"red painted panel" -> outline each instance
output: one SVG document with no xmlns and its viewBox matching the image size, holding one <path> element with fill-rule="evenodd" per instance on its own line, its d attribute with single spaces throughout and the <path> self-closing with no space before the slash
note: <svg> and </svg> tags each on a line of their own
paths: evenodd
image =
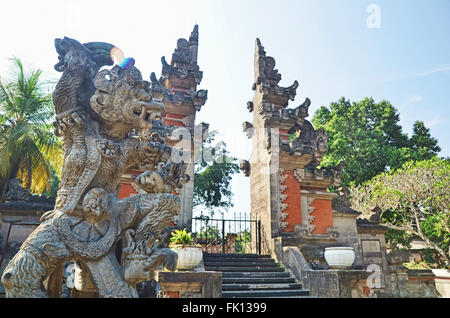
<svg viewBox="0 0 450 318">
<path fill-rule="evenodd" d="M 300 185 L 294 175 L 292 170 L 286 170 L 283 174 L 286 178 L 282 185 L 287 186 L 287 188 L 281 194 L 287 194 L 287 198 L 281 203 L 287 204 L 287 208 L 283 212 L 288 214 L 284 221 L 288 223 L 287 227 L 282 231 L 287 232 L 294 232 L 295 228 L 295 225 L 302 223 L 301 212 L 301 206 Z"/>
<path fill-rule="evenodd" d="M 312 223 L 315 227 L 312 234 L 327 234 L 327 228 L 333 226 L 332 205 L 332 201 L 325 199 L 316 199 L 312 202 L 311 206 L 315 208 L 311 215 L 315 217 Z"/>
</svg>

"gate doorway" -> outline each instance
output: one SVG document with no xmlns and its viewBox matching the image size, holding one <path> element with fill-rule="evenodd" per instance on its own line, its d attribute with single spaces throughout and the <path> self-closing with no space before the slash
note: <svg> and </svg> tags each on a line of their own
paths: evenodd
<svg viewBox="0 0 450 318">
<path fill-rule="evenodd" d="M 202 246 L 203 252 L 208 253 L 233 254 L 261 254 L 261 220 L 250 219 L 248 214 L 238 214 L 234 213 L 233 218 L 211 218 L 207 216 L 192 217 L 192 233 L 196 240 L 196 242 Z"/>
</svg>

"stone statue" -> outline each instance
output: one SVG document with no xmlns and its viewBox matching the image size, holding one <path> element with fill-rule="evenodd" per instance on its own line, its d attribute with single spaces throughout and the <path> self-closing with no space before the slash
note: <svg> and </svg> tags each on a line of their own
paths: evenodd
<svg viewBox="0 0 450 318">
<path fill-rule="evenodd" d="M 100 69 L 104 66 L 113 64 L 110 52 L 114 46 L 103 42 L 82 43 L 66 37 L 55 41 L 59 62 L 54 69 L 63 73 L 52 94 L 56 113 L 55 132 L 63 138 L 64 153 L 61 180 L 54 209 L 43 215 L 39 226 L 27 239 L 5 269 L 2 278 L 7 297 L 47 297 L 52 291 L 43 287 L 43 282 L 52 278 L 64 262 L 74 261 L 76 265 L 74 286 L 81 293 L 93 293 L 100 297 L 138 297 L 135 284 L 153 279 L 155 268 L 162 266 L 174 271 L 177 261 L 177 254 L 169 249 L 162 247 L 161 236 L 164 230 L 178 213 L 180 206 L 180 198 L 172 193 L 189 181 L 189 176 L 185 174 L 186 164 L 182 162 L 173 162 L 170 157 L 173 151 L 181 151 L 165 144 L 162 138 L 138 132 L 150 131 L 154 123 L 161 123 L 164 113 L 164 104 L 154 100 L 150 90 L 150 83 L 143 80 L 140 72 L 132 63 L 126 67 L 116 65 L 110 69 Z M 147 193 L 121 199 L 117 196 L 120 177 L 129 168 L 137 165 L 143 161 L 149 169 L 136 178 L 136 184 Z M 121 262 L 115 255 L 115 246 L 121 238 L 124 245 Z"/>
</svg>

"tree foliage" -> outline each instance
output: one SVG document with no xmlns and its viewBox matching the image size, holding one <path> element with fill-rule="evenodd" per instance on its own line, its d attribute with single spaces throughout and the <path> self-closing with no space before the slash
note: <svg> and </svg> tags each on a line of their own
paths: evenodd
<svg viewBox="0 0 450 318">
<path fill-rule="evenodd" d="M 226 148 L 226 144 L 222 141 L 215 143 L 214 142 L 217 131 L 212 131 L 196 155 L 195 173 L 194 182 L 194 193 L 193 202 L 194 206 L 205 206 L 213 216 L 215 208 L 228 208 L 233 206 L 232 200 L 232 194 L 230 186 L 232 175 L 239 172 L 239 167 L 236 161 L 237 159 L 230 156 Z"/>
<path fill-rule="evenodd" d="M 394 169 L 400 168 L 407 160 L 425 160 L 434 157 L 440 150 L 437 144 L 437 140 L 431 137 L 429 131 L 422 122 L 418 121 L 414 124 L 412 138 L 403 132 L 399 122 L 400 118 L 397 110 L 389 102 L 384 100 L 376 104 L 371 97 L 358 102 L 351 102 L 343 97 L 336 102 L 332 102 L 329 108 L 322 106 L 316 112 L 312 120 L 316 128 L 324 128 L 328 134 L 328 150 L 323 159 L 321 165 L 325 167 L 337 166 L 343 160 L 344 167 L 342 184 L 346 186 L 359 185 L 381 173 Z"/>
<path fill-rule="evenodd" d="M 399 170 L 381 174 L 369 182 L 359 187 L 352 189 L 352 207 L 366 215 L 371 215 L 375 213 L 380 213 L 383 224 L 392 229 L 420 238 L 431 248 L 437 251 L 448 266 L 450 262 L 449 248 L 450 244 L 450 160 L 434 158 L 433 159 L 417 162 L 411 161 L 404 164 Z"/>
<path fill-rule="evenodd" d="M 43 85 L 40 79 L 42 73 L 41 70 L 35 70 L 26 75 L 22 63 L 18 58 L 14 58 L 12 65 L 12 79 L 7 82 L 0 81 L 0 194 L 5 191 L 8 180 L 15 177 L 22 178 L 24 186 L 36 193 L 49 193 L 55 180 L 55 175 L 58 171 L 62 154 L 60 142 L 54 133 L 51 123 L 54 116 L 51 94 L 44 92 Z"/>
</svg>

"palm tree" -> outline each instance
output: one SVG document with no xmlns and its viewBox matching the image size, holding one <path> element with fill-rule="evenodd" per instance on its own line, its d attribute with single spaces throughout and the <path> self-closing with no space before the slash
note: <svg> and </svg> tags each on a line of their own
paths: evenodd
<svg viewBox="0 0 450 318">
<path fill-rule="evenodd" d="M 12 80 L 3 84 L 0 78 L 0 195 L 6 191 L 7 184 L 10 179 L 18 177 L 22 178 L 24 187 L 29 189 L 34 193 L 49 193 L 55 179 L 55 173 L 59 173 L 62 156 L 62 150 L 60 142 L 54 133 L 51 122 L 54 117 L 54 110 L 50 93 L 44 93 L 43 84 L 40 80 L 41 70 L 33 70 L 29 76 L 25 74 L 21 61 L 17 58 L 12 58 Z"/>
</svg>

